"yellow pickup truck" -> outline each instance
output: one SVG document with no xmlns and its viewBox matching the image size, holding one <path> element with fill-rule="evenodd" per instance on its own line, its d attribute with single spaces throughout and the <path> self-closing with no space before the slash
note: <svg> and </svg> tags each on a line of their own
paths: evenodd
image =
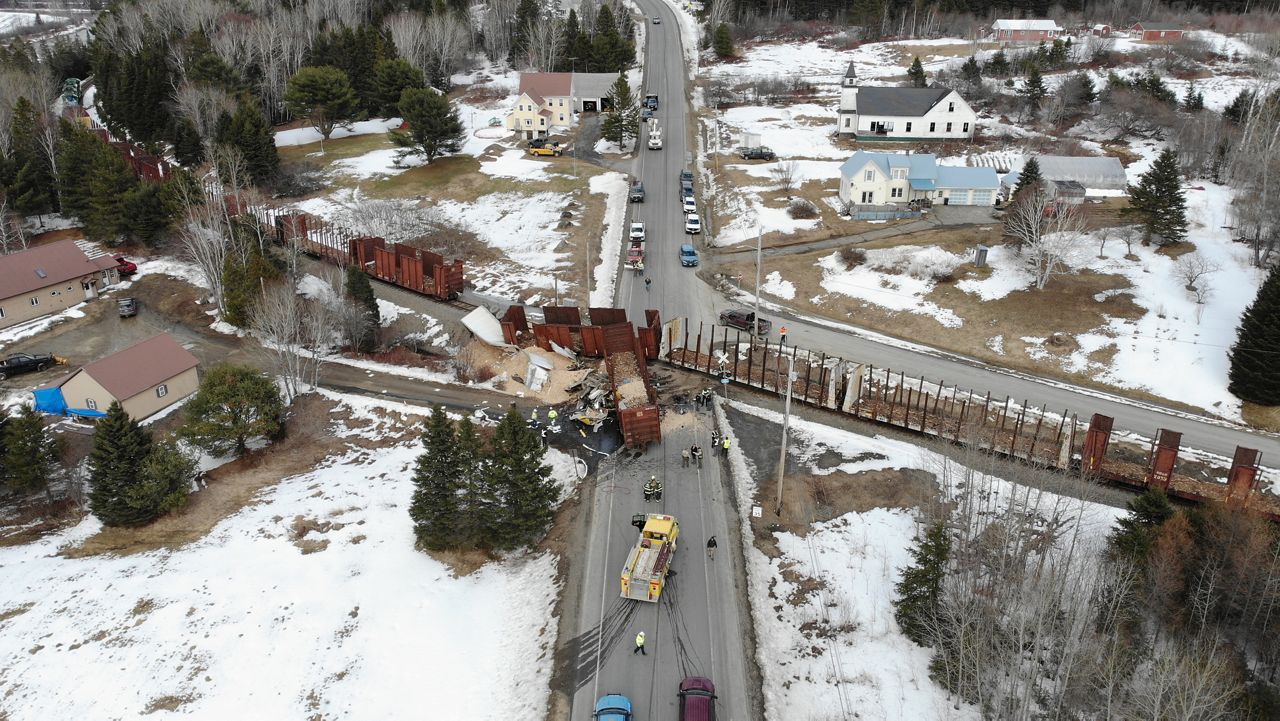
<svg viewBox="0 0 1280 721">
<path fill-rule="evenodd" d="M 529 155 L 540 156 L 561 156 L 563 152 L 563 147 L 558 143 L 548 143 L 544 144 L 530 146 L 529 151 Z"/>
</svg>

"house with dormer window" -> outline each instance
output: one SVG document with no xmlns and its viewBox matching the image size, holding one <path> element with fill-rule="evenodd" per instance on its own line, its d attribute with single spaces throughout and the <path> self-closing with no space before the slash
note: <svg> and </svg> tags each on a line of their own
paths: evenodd
<svg viewBox="0 0 1280 721">
<path fill-rule="evenodd" d="M 850 63 L 842 83 L 837 133 L 842 136 L 863 140 L 935 140 L 972 139 L 976 130 L 976 113 L 958 93 L 946 87 L 929 88 L 861 86 L 855 74 L 854 64 Z"/>
<path fill-rule="evenodd" d="M 841 166 L 839 197 L 842 203 L 862 205 L 904 205 L 918 200 L 937 205 L 959 205 L 994 206 L 1000 185 L 994 168 L 939 165 L 933 154 L 885 153 L 858 151 Z"/>
</svg>

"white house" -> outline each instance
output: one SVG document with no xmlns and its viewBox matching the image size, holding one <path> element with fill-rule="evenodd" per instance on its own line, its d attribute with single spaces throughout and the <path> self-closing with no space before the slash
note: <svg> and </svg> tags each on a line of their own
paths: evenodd
<svg viewBox="0 0 1280 721">
<path fill-rule="evenodd" d="M 1001 42 L 1029 42 L 1050 41 L 1058 37 L 1063 33 L 1063 29 L 1054 20 L 1046 19 L 998 19 L 993 23 L 992 28 L 994 39 Z"/>
<path fill-rule="evenodd" d="M 851 65 L 843 81 L 838 119 L 838 133 L 843 136 L 852 136 L 859 140 L 929 140 L 972 139 L 976 128 L 976 113 L 956 91 L 942 87 L 921 88 L 905 87 L 859 87 Z"/>
<path fill-rule="evenodd" d="M 939 165 L 933 154 L 910 154 L 858 151 L 841 166 L 839 197 L 842 202 L 863 205 L 905 204 L 922 200 L 941 205 L 993 206 L 1000 184 L 995 169 L 987 167 L 963 167 Z"/>
</svg>

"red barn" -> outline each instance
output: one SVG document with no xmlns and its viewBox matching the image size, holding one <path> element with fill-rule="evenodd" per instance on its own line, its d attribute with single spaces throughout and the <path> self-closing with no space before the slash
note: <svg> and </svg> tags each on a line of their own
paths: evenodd
<svg viewBox="0 0 1280 721">
<path fill-rule="evenodd" d="M 1184 28 L 1174 23 L 1154 22 L 1140 22 L 1133 25 L 1133 30 L 1140 34 L 1141 40 L 1155 42 L 1164 42 L 1182 39 L 1185 33 Z"/>
</svg>

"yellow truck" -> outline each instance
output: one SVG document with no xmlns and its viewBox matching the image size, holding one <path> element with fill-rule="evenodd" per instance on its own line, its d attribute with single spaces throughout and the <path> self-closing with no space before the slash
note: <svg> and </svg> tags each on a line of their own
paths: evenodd
<svg viewBox="0 0 1280 721">
<path fill-rule="evenodd" d="M 536 156 L 561 156 L 563 152 L 563 147 L 558 143 L 551 142 L 549 143 L 535 143 L 529 147 L 529 154 Z"/>
<path fill-rule="evenodd" d="M 661 595 L 676 547 L 680 527 L 673 516 L 661 514 L 649 514 L 645 517 L 637 545 L 630 551 L 621 575 L 621 597 L 631 599 L 656 603 Z"/>
</svg>

